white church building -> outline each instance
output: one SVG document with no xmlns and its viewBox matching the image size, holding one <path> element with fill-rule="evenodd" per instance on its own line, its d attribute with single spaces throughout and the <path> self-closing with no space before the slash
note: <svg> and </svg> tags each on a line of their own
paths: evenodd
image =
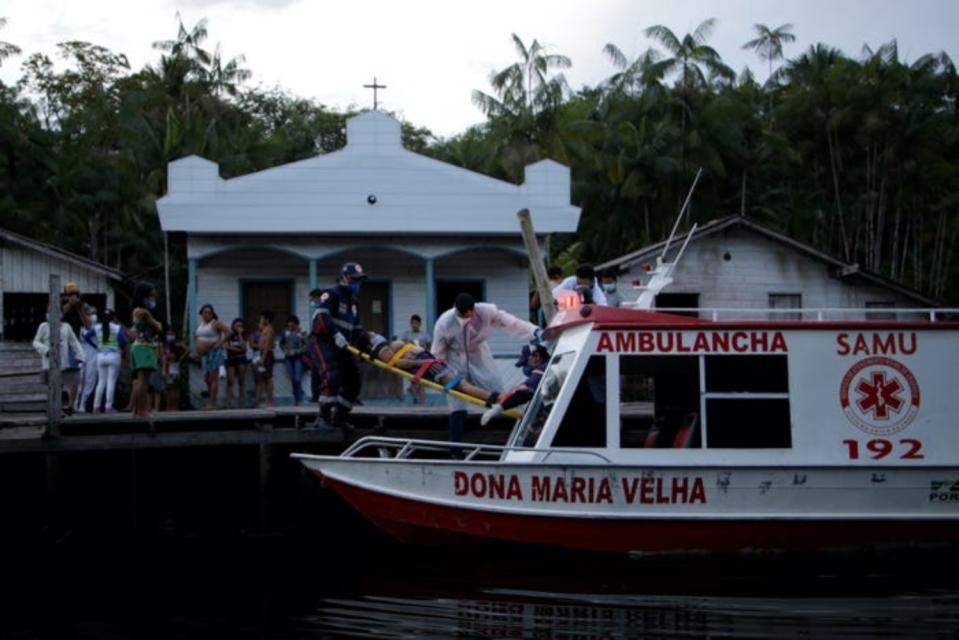
<svg viewBox="0 0 959 640">
<path fill-rule="evenodd" d="M 186 233 L 188 267 L 188 315 L 191 336 L 202 304 L 212 304 L 223 322 L 243 317 L 249 329 L 262 309 L 273 309 L 279 331 L 293 313 L 306 325 L 309 317 L 308 291 L 332 285 L 341 262 L 358 261 L 369 275 L 360 296 L 363 326 L 390 336 L 404 333 L 413 313 L 421 316 L 428 331 L 438 315 L 451 306 L 454 296 L 463 290 L 523 318 L 528 316 L 529 280 L 528 262 L 516 213 L 528 207 L 540 242 L 548 233 L 570 233 L 577 229 L 581 209 L 570 204 L 570 169 L 548 159 L 526 166 L 524 184 L 515 185 L 416 154 L 402 147 L 400 122 L 382 112 L 370 111 L 347 120 L 347 145 L 338 151 L 227 180 L 220 177 L 218 165 L 195 155 L 174 161 L 168 166 L 168 193 L 156 202 L 163 231 Z M 490 345 L 507 370 L 521 345 L 506 336 L 496 336 Z M 276 366 L 277 399 L 290 395 L 284 366 Z"/>
</svg>

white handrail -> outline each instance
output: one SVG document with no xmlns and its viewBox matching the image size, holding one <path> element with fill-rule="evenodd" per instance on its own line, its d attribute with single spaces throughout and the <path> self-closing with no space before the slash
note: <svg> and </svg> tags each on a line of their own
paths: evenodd
<svg viewBox="0 0 959 640">
<path fill-rule="evenodd" d="M 406 458 L 415 451 L 441 451 L 454 449 L 469 450 L 465 457 L 467 461 L 482 453 L 502 453 L 512 451 L 539 453 L 546 454 L 547 459 L 550 455 L 560 453 L 593 456 L 606 463 L 611 463 L 610 459 L 598 452 L 579 449 L 562 449 L 540 448 L 454 442 L 435 440 L 393 438 L 381 436 L 366 436 L 356 441 L 340 454 L 340 457 L 354 457 L 361 451 L 369 447 L 397 449 L 396 457 L 400 457 L 401 452 Z"/>
<path fill-rule="evenodd" d="M 827 315 L 840 316 L 848 316 L 853 315 L 866 316 L 882 314 L 888 316 L 893 315 L 897 316 L 913 314 L 926 316 L 931 323 L 946 321 L 941 318 L 942 315 L 954 315 L 959 316 L 959 308 L 804 308 L 727 308 L 719 307 L 715 308 L 675 307 L 658 307 L 648 310 L 657 312 L 672 313 L 680 312 L 687 314 L 693 312 L 718 322 L 720 314 L 739 314 L 749 316 L 797 316 L 805 320 L 813 319 L 808 316 L 814 316 L 816 321 L 828 321 Z M 632 303 L 624 302 L 623 307 L 634 308 Z"/>
</svg>

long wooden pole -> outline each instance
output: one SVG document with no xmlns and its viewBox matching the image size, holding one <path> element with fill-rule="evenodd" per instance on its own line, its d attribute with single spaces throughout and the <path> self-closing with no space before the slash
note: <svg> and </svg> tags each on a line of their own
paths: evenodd
<svg viewBox="0 0 959 640">
<path fill-rule="evenodd" d="M 60 335 L 61 319 L 60 292 L 60 276 L 56 274 L 49 274 L 49 307 L 48 322 L 50 350 L 48 354 L 49 367 L 47 380 L 48 384 L 47 425 L 44 435 L 55 437 L 59 436 L 62 407 L 62 384 Z"/>
<path fill-rule="evenodd" d="M 539 249 L 529 210 L 524 208 L 517 212 L 522 234 L 533 272 L 535 284 L 541 306 L 542 306 L 547 324 L 551 323 L 556 313 L 556 309 L 551 290 L 549 286 L 546 270 Z"/>
</svg>

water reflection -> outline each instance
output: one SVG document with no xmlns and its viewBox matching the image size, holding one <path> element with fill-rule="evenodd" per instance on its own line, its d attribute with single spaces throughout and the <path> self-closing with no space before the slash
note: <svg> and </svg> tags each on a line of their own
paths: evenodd
<svg viewBox="0 0 959 640">
<path fill-rule="evenodd" d="M 485 597 L 471 598 L 361 596 L 356 598 L 327 598 L 321 602 L 316 615 L 303 618 L 301 630 L 362 638 L 449 638 L 454 637 L 592 640 L 629 637 L 688 638 L 708 637 L 763 638 L 871 638 L 875 637 L 926 638 L 956 637 L 959 626 L 959 594 L 952 593 L 856 598 L 764 598 L 582 594 L 529 591 L 487 590 Z"/>
<path fill-rule="evenodd" d="M 106 638 L 171 639 L 228 637 L 232 640 L 343 638 L 521 638 L 596 639 L 634 637 L 665 638 L 959 638 L 959 563 L 955 554 L 817 557 L 814 561 L 793 557 L 754 557 L 637 559 L 528 550 L 459 551 L 402 547 L 374 537 L 296 544 L 285 539 L 262 545 L 220 540 L 192 543 L 89 547 L 25 555 L 20 569 L 8 567 L 0 588 L 0 638 Z"/>
<path fill-rule="evenodd" d="M 672 638 L 870 638 L 874 637 L 925 638 L 959 637 L 959 597 L 955 554 L 832 555 L 638 559 L 558 553 L 480 554 L 406 553 L 370 563 L 349 585 L 350 592 L 319 593 L 313 611 L 299 619 L 298 629 L 308 634 L 387 638 L 524 638 L 593 639 L 633 637 Z"/>
</svg>

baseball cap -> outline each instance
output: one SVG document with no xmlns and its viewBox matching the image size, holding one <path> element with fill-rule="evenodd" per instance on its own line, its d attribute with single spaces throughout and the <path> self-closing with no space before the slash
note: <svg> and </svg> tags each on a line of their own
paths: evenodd
<svg viewBox="0 0 959 640">
<path fill-rule="evenodd" d="M 340 272 L 340 274 L 351 280 L 366 280 L 367 278 L 362 266 L 358 263 L 352 262 L 347 262 L 342 265 Z"/>
<path fill-rule="evenodd" d="M 520 357 L 516 362 L 514 366 L 521 367 L 526 365 L 530 356 L 534 353 L 539 353 L 541 356 L 548 357 L 549 353 L 548 349 L 543 345 L 539 343 L 525 345 L 522 348 Z"/>
</svg>

